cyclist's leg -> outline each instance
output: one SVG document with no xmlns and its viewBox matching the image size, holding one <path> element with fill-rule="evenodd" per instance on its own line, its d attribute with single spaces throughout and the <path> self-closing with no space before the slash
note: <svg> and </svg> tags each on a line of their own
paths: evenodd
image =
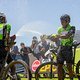
<svg viewBox="0 0 80 80">
<path fill-rule="evenodd" d="M 74 77 L 73 76 L 73 72 L 74 73 L 72 69 L 73 59 L 73 55 L 72 48 L 71 47 L 67 49 L 67 51 L 65 55 L 66 55 L 65 59 L 66 59 L 67 66 L 69 73 L 70 78 Z"/>
<path fill-rule="evenodd" d="M 3 73 L 3 69 L 5 62 L 4 63 L 6 55 L 5 47 L 2 47 L 0 44 L 0 79 L 1 79 L 3 74 L 1 73 Z"/>
<path fill-rule="evenodd" d="M 69 73 L 70 78 L 73 78 L 73 73 L 74 73 L 72 69 L 72 64 L 71 63 L 67 63 L 67 66 Z"/>
<path fill-rule="evenodd" d="M 58 64 L 58 80 L 63 80 L 63 64 Z"/>
<path fill-rule="evenodd" d="M 63 77 L 63 66 L 64 60 L 61 54 L 63 53 L 58 53 L 57 61 L 58 65 L 58 80 L 64 80 Z"/>
</svg>

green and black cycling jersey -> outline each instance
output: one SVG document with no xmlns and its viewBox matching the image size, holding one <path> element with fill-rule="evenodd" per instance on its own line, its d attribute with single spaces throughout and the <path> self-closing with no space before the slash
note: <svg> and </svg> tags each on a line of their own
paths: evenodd
<svg viewBox="0 0 80 80">
<path fill-rule="evenodd" d="M 61 46 L 72 46 L 73 42 L 73 40 L 75 32 L 75 27 L 70 25 L 69 24 L 65 30 L 63 27 L 59 27 L 58 32 L 59 36 L 60 34 L 64 36 L 69 33 L 70 35 L 71 33 L 71 36 L 65 39 L 60 39 L 60 42 Z"/>
<path fill-rule="evenodd" d="M 0 26 L 0 43 L 1 45 L 3 41 L 5 44 L 4 40 L 6 36 L 6 34 L 10 34 L 11 28 L 10 24 L 5 24 L 1 23 Z M 4 43 L 3 45 L 5 45 Z"/>
</svg>

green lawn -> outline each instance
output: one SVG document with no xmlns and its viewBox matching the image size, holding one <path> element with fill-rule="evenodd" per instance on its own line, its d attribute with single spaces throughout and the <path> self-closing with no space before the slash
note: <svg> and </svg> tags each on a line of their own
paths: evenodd
<svg viewBox="0 0 80 80">
<path fill-rule="evenodd" d="M 53 79 L 55 78 L 51 79 L 47 78 L 48 79 L 44 78 L 39 80 L 58 80 L 57 78 Z M 78 80 L 76 77 L 74 80 Z M 31 80 L 35 80 L 35 78 L 34 78 Z M 67 80 L 71 80 L 69 79 L 64 79 Z M 21 80 L 25 80 L 27 79 L 23 79 Z"/>
</svg>

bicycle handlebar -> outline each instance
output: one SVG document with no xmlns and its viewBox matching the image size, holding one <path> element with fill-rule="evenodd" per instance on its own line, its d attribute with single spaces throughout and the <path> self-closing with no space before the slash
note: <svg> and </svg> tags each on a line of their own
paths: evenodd
<svg viewBox="0 0 80 80">
<path fill-rule="evenodd" d="M 57 51 L 56 53 L 56 49 L 55 51 L 52 47 L 52 49 L 50 49 L 45 53 L 45 57 L 49 55 L 53 54 L 56 55 Z M 50 53 L 51 53 L 52 54 L 50 54 Z"/>
<path fill-rule="evenodd" d="M 80 45 L 80 41 L 79 43 L 73 44 L 74 47 L 76 47 Z"/>
</svg>

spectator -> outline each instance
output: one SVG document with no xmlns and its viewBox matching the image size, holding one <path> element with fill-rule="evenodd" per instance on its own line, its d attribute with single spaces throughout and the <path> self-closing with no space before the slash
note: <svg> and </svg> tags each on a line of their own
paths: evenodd
<svg viewBox="0 0 80 80">
<path fill-rule="evenodd" d="M 39 47 L 42 58 L 45 58 L 44 53 L 45 55 L 45 52 L 49 49 L 50 43 L 47 42 L 44 38 L 44 36 L 40 36 L 41 40 L 39 44 Z"/>
<path fill-rule="evenodd" d="M 38 43 L 37 37 L 34 36 L 32 41 L 31 48 L 33 52 L 33 54 L 39 61 L 40 57 L 40 53 Z"/>
<path fill-rule="evenodd" d="M 28 54 L 30 53 L 29 48 L 30 47 L 26 47 L 24 43 L 22 43 L 20 44 L 21 48 L 20 51 L 22 59 L 24 60 L 22 61 L 25 61 L 28 65 L 29 67 L 29 58 Z"/>
<path fill-rule="evenodd" d="M 15 59 L 17 54 L 19 54 L 19 51 L 18 46 L 13 46 L 11 50 L 11 54 L 14 61 Z"/>
<path fill-rule="evenodd" d="M 38 43 L 38 40 L 36 36 L 33 36 L 33 40 L 31 41 Z"/>
</svg>

